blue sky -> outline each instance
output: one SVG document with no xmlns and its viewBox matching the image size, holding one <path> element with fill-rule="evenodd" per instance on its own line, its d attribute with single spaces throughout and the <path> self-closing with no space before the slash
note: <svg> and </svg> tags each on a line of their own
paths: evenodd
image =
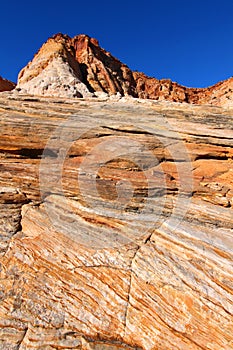
<svg viewBox="0 0 233 350">
<path fill-rule="evenodd" d="M 34 54 L 48 37 L 58 32 L 66 33 L 72 36 L 83 32 L 98 39 L 102 47 L 109 51 L 133 70 L 138 70 L 157 78 L 169 78 L 183 85 L 197 87 L 206 87 L 233 75 L 233 0 L 189 0 L 121 1 L 102 1 L 98 0 L 78 1 L 51 1 L 47 0 L 33 1 L 26 0 L 18 1 L 1 1 L 0 8 L 1 49 L 0 62 L 0 75 L 16 82 L 18 72 L 31 60 Z"/>
</svg>

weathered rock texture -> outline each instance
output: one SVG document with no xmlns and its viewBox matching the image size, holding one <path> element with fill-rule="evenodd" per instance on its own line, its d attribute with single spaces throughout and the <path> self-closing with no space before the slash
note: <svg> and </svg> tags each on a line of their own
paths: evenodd
<svg viewBox="0 0 233 350">
<path fill-rule="evenodd" d="M 62 34 L 56 34 L 46 42 L 35 56 L 33 60 L 20 72 L 17 87 L 24 92 L 36 95 L 58 96 L 69 97 L 85 97 L 89 96 L 93 93 L 97 96 L 120 94 L 122 96 L 129 96 L 157 100 L 166 100 L 176 102 L 185 102 L 194 104 L 233 105 L 233 77 L 208 88 L 198 89 L 185 87 L 166 79 L 160 80 L 146 76 L 145 74 L 137 72 L 132 72 L 128 67 L 99 46 L 98 41 L 86 35 L 78 35 L 73 38 Z"/>
<path fill-rule="evenodd" d="M 12 82 L 6 79 L 3 79 L 0 75 L 0 92 L 6 91 L 10 91 L 14 89 L 16 85 L 17 84 L 15 84 Z"/>
<path fill-rule="evenodd" d="M 0 275 L 0 349 L 96 349 L 100 350 L 131 349 L 178 350 L 233 350 L 233 262 L 232 258 L 233 218 L 233 111 L 216 107 L 205 107 L 132 99 L 122 99 L 118 102 L 92 100 L 40 98 L 4 93 L 0 97 L 0 238 L 1 242 Z"/>
</svg>

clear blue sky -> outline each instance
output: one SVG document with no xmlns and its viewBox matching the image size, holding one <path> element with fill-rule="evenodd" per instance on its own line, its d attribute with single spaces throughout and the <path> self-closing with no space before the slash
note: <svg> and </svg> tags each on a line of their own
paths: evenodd
<svg viewBox="0 0 233 350">
<path fill-rule="evenodd" d="M 208 86 L 233 75 L 233 0 L 184 0 L 124 1 L 120 0 L 116 1 L 87 0 L 81 1 L 52 1 L 46 0 L 34 1 L 13 1 L 1 1 L 0 8 L 0 29 L 1 36 L 0 75 L 16 82 L 18 72 L 32 58 L 34 54 L 48 37 L 58 32 L 66 33 L 72 36 L 83 32 L 98 39 L 102 47 L 109 51 L 132 69 L 142 71 L 148 75 L 160 78 L 170 78 L 174 81 L 187 86 L 200 87 Z"/>
</svg>

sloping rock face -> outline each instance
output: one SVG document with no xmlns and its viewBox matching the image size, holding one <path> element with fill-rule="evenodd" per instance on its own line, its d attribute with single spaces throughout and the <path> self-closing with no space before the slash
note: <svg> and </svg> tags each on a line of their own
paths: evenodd
<svg viewBox="0 0 233 350">
<path fill-rule="evenodd" d="M 98 41 L 86 35 L 78 35 L 73 38 L 62 34 L 56 34 L 46 42 L 35 56 L 32 62 L 20 72 L 18 82 L 17 88 L 22 90 L 22 92 L 37 95 L 41 95 L 67 97 L 105 96 L 114 95 L 138 97 L 143 99 L 164 100 L 175 102 L 184 102 L 194 104 L 211 104 L 219 106 L 233 105 L 233 77 L 227 80 L 219 83 L 209 88 L 198 89 L 185 87 L 166 79 L 160 80 L 146 76 L 145 74 L 137 72 L 133 72 L 124 64 L 114 57 L 108 52 L 99 46 Z"/>
<path fill-rule="evenodd" d="M 232 252 L 233 224 L 233 110 L 216 107 L 206 107 L 125 98 L 116 103 L 97 99 L 87 100 L 21 96 L 4 92 L 0 97 L 0 241 L 0 349 L 95 349 L 114 350 L 118 349 L 199 350 L 233 350 L 233 256 Z"/>
<path fill-rule="evenodd" d="M 0 75 L 0 92 L 6 91 L 10 91 L 14 89 L 16 85 L 12 82 L 6 79 L 3 79 Z"/>
</svg>

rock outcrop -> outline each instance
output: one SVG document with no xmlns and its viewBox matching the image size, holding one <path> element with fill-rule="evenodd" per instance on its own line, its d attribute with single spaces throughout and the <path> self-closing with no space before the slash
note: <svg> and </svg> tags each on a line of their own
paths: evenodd
<svg viewBox="0 0 233 350">
<path fill-rule="evenodd" d="M 232 350 L 233 342 L 233 239 L 233 148 L 232 109 L 124 98 L 117 102 L 98 99 L 75 99 L 36 97 L 8 92 L 0 95 L 0 279 L 0 349 L 52 349 L 115 350 L 119 349 L 170 350 Z M 22 76 L 26 80 L 26 71 Z"/>
<path fill-rule="evenodd" d="M 35 95 L 55 96 L 66 97 L 87 97 L 92 95 L 82 81 L 82 76 L 80 70 L 79 65 L 75 59 L 73 49 L 70 43 L 69 37 L 63 36 L 58 40 L 51 38 L 46 42 L 35 56 L 34 59 L 19 73 L 17 88 L 24 92 L 25 92 Z"/>
<path fill-rule="evenodd" d="M 135 84 L 132 72 L 127 66 L 111 55 L 111 54 L 100 47 L 98 41 L 85 35 L 78 35 L 71 40 L 75 50 L 75 56 L 80 66 L 85 82 L 91 91 L 96 92 L 103 92 L 110 95 L 119 93 L 123 96 L 128 95 L 135 97 L 138 95 L 135 92 Z"/>
<path fill-rule="evenodd" d="M 94 92 L 98 95 L 112 95 L 116 94 L 137 96 L 134 92 L 134 82 L 133 75 L 129 68 L 111 55 L 111 54 L 100 47 L 97 40 L 91 38 L 86 35 L 78 35 L 72 39 L 68 35 L 56 34 L 46 42 L 35 56 L 33 60 L 21 71 L 19 75 L 17 88 L 25 92 L 36 95 L 41 95 L 67 97 L 86 97 L 91 96 Z"/>
<path fill-rule="evenodd" d="M 0 92 L 6 91 L 10 91 L 14 89 L 16 85 L 17 84 L 15 84 L 12 82 L 6 79 L 3 79 L 0 75 Z"/>
<path fill-rule="evenodd" d="M 233 106 L 233 78 L 220 82 L 208 88 L 188 88 L 184 86 L 178 84 L 167 79 L 158 80 L 158 79 L 149 77 L 142 73 L 137 72 L 133 72 L 133 75 L 136 82 L 136 91 L 139 98 L 147 99 L 160 100 L 165 100 L 175 102 L 184 102 L 194 104 L 202 105 L 209 104 L 219 106 Z"/>
<path fill-rule="evenodd" d="M 17 88 L 22 90 L 22 92 L 37 95 L 41 95 L 67 97 L 105 96 L 114 95 L 138 97 L 143 99 L 164 100 L 176 102 L 184 102 L 194 104 L 209 104 L 221 106 L 233 105 L 233 77 L 208 88 L 198 89 L 185 87 L 166 79 L 160 80 L 146 76 L 145 74 L 137 72 L 132 72 L 128 67 L 99 46 L 98 41 L 86 35 L 78 35 L 73 38 L 62 34 L 56 34 L 46 42 L 35 56 L 33 60 L 20 72 L 18 82 Z"/>
</svg>

